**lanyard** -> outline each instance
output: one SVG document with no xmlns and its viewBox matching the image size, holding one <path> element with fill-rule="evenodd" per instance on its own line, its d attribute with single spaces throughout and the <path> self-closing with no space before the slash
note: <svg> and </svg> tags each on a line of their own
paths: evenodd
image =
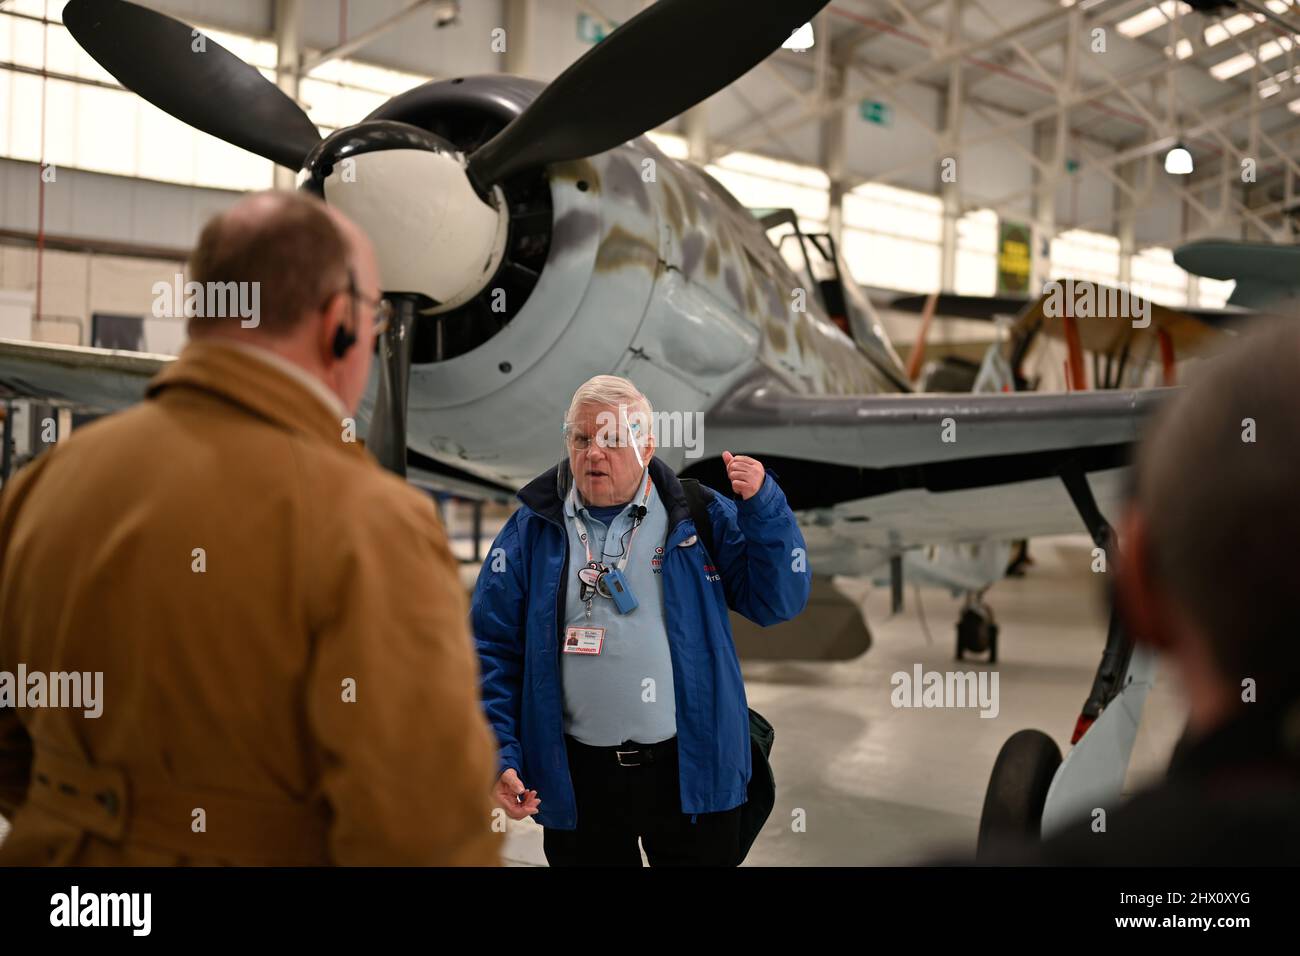
<svg viewBox="0 0 1300 956">
<path fill-rule="evenodd" d="M 583 544 L 586 552 L 587 563 L 583 570 L 585 572 L 594 566 L 600 570 L 600 577 L 604 574 L 604 565 L 609 537 L 612 532 L 613 522 L 602 547 L 601 560 L 598 564 L 593 561 L 590 545 L 590 534 L 577 502 L 576 486 L 572 492 L 574 503 L 574 516 L 579 532 L 579 537 Z M 644 517 L 645 507 L 652 489 L 652 480 L 647 471 L 645 487 L 640 504 L 641 515 L 633 519 L 633 528 L 622 555 L 616 567 L 621 572 L 626 566 L 636 534 Z M 585 602 L 586 619 L 590 622 L 592 615 L 592 598 L 598 589 L 593 583 Z"/>
<path fill-rule="evenodd" d="M 574 496 L 574 515 L 579 531 L 579 537 L 583 544 L 586 551 L 587 564 L 591 563 L 593 559 L 590 547 L 590 537 L 587 526 L 581 515 L 576 498 L 576 487 L 573 492 Z M 632 543 L 643 519 L 638 518 L 634 521 L 631 535 L 616 567 L 621 571 L 625 568 L 630 554 Z M 644 492 L 640 504 L 641 509 L 645 507 L 652 490 L 652 478 L 647 474 Z M 609 534 L 602 548 L 601 561 L 603 565 L 606 555 Z"/>
</svg>

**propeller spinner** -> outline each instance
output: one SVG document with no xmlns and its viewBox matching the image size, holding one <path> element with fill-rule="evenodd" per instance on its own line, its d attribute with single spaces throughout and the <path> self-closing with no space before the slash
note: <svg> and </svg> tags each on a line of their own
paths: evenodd
<svg viewBox="0 0 1300 956">
<path fill-rule="evenodd" d="M 376 247 L 384 288 L 387 294 L 416 294 L 431 300 L 432 308 L 422 310 L 426 315 L 446 311 L 468 300 L 488 283 L 503 258 L 509 222 L 501 189 L 493 186 L 485 202 L 469 183 L 464 160 L 453 144 L 430 132 L 405 123 L 386 120 L 370 120 L 336 131 L 311 150 L 300 178 L 303 185 L 343 211 L 363 228 Z M 395 184 L 420 183 L 420 189 L 394 189 Z"/>
</svg>

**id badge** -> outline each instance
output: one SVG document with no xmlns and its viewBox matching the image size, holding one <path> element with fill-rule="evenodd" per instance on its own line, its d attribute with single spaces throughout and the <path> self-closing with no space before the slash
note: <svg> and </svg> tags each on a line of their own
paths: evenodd
<svg viewBox="0 0 1300 956">
<path fill-rule="evenodd" d="M 575 654 L 598 655 L 601 651 L 606 628 L 597 626 L 593 627 L 570 626 L 566 628 L 563 652 L 567 654 Z"/>
</svg>

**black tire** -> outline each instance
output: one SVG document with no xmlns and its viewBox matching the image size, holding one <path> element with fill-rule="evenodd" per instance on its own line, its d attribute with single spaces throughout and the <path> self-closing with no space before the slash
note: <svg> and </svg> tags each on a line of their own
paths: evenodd
<svg viewBox="0 0 1300 956">
<path fill-rule="evenodd" d="M 1060 749 L 1054 740 L 1042 731 L 1028 729 L 1013 734 L 1001 748 L 992 771 L 982 811 L 976 855 L 977 862 L 990 862 L 998 848 L 1011 844 L 1035 841 L 1039 838 L 1043 808 L 1052 780 L 1063 759 Z"/>
<path fill-rule="evenodd" d="M 990 648 L 991 628 L 995 627 L 990 614 L 968 607 L 962 612 L 957 625 L 958 643 L 963 651 L 978 654 L 986 653 Z"/>
</svg>

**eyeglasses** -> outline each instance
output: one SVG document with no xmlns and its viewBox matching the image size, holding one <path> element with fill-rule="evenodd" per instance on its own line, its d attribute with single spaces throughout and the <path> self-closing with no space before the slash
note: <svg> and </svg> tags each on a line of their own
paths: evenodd
<svg viewBox="0 0 1300 956">
<path fill-rule="evenodd" d="M 632 446 L 633 442 L 618 429 L 611 430 L 607 435 L 603 429 L 594 437 L 576 430 L 575 426 L 567 424 L 563 427 L 566 446 L 571 450 L 584 451 L 590 448 L 593 443 L 604 449 L 618 449 Z"/>
<path fill-rule="evenodd" d="M 371 300 L 358 296 L 364 305 L 375 307 L 375 314 L 373 330 L 373 335 L 377 337 L 386 332 L 390 326 L 395 313 L 392 303 L 387 299 Z"/>
<path fill-rule="evenodd" d="M 348 286 L 347 291 L 350 296 L 364 305 L 374 310 L 374 322 L 373 335 L 377 337 L 383 334 L 389 327 L 394 314 L 394 308 L 390 300 L 384 298 L 372 299 L 362 294 L 356 284 L 355 275 L 350 268 L 348 274 Z"/>
</svg>

